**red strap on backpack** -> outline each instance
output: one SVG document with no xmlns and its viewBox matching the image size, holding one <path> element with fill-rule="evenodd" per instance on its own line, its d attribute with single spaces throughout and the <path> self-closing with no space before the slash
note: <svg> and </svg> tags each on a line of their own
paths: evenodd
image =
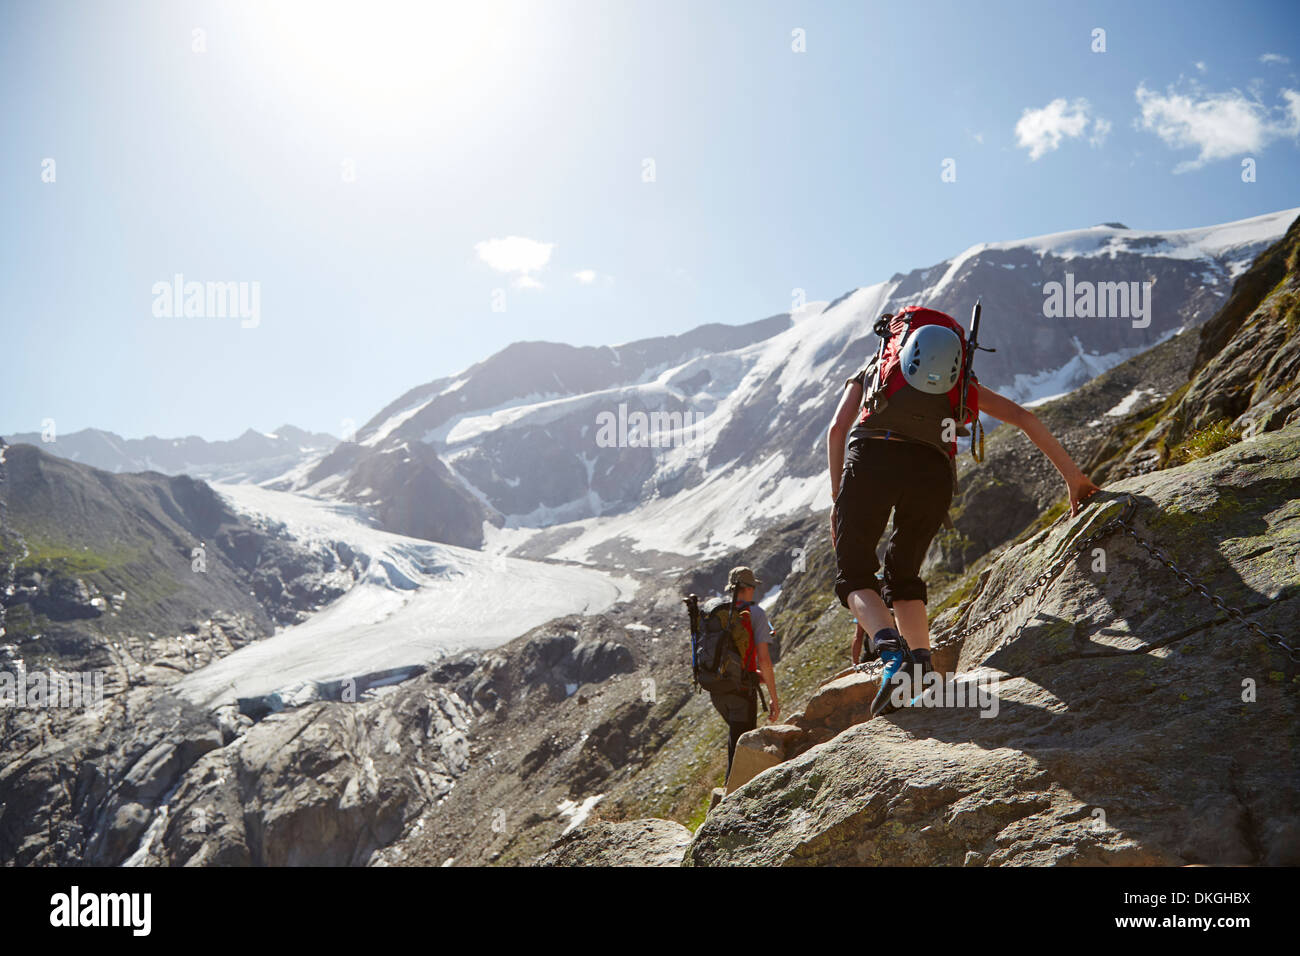
<svg viewBox="0 0 1300 956">
<path fill-rule="evenodd" d="M 745 654 L 744 667 L 747 671 L 758 672 L 756 649 L 752 621 L 749 609 L 745 608 L 741 612 L 741 621 L 749 635 L 749 643 Z"/>
</svg>

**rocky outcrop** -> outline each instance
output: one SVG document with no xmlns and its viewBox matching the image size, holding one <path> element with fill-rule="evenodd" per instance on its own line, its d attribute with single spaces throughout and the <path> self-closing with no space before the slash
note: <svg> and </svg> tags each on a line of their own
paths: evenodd
<svg viewBox="0 0 1300 956">
<path fill-rule="evenodd" d="M 604 822 L 579 828 L 562 837 L 535 862 L 534 866 L 599 866 L 646 867 L 679 866 L 691 838 L 691 831 L 676 822 L 654 819 L 644 819 L 621 823 Z"/>
<path fill-rule="evenodd" d="M 1118 443 L 1097 461 L 1100 473 L 1119 478 L 1181 463 L 1191 456 L 1253 434 L 1276 430 L 1300 420 L 1300 223 L 1298 219 L 1279 242 L 1273 245 L 1237 280 L 1224 307 L 1202 330 L 1190 380 L 1146 421 L 1135 441 Z"/>
</svg>

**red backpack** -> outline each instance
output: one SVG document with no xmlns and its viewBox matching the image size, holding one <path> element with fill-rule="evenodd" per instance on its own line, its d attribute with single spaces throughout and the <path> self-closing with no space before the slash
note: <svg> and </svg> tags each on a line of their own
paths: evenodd
<svg viewBox="0 0 1300 956">
<path fill-rule="evenodd" d="M 955 439 L 945 440 L 945 434 L 967 436 L 971 432 L 966 426 L 978 422 L 978 381 L 970 370 L 970 348 L 965 331 L 960 324 L 947 314 L 920 306 L 910 306 L 893 315 L 886 314 L 876 323 L 874 330 L 881 340 L 874 364 L 868 366 L 864 380 L 864 402 L 858 424 L 925 442 L 946 451 L 950 458 L 955 458 L 957 447 Z M 909 336 L 913 331 L 927 325 L 939 325 L 954 331 L 961 341 L 963 373 L 949 393 L 936 395 L 924 393 L 908 384 L 902 372 L 900 357 Z"/>
</svg>

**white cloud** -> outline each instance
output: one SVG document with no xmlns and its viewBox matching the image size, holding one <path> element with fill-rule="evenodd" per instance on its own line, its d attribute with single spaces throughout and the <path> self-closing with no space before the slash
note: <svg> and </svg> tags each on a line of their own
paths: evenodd
<svg viewBox="0 0 1300 956">
<path fill-rule="evenodd" d="M 1100 148 L 1104 143 L 1112 128 L 1112 124 L 1109 120 L 1099 117 L 1094 120 L 1092 128 L 1092 132 L 1089 137 L 1089 144 L 1094 147 Z"/>
<path fill-rule="evenodd" d="M 1026 108 L 1016 125 L 1017 146 L 1030 150 L 1030 160 L 1036 160 L 1059 147 L 1063 139 L 1083 137 L 1090 123 L 1090 105 L 1086 99 L 1079 98 L 1070 103 L 1063 98 L 1057 98 L 1041 109 Z M 1100 138 L 1093 145 L 1098 145 L 1110 128 L 1110 122 L 1098 118 L 1094 126 L 1094 140 L 1100 132 Z"/>
<path fill-rule="evenodd" d="M 1179 163 L 1173 170 L 1178 173 L 1198 168 L 1209 162 L 1259 151 L 1275 139 L 1296 137 L 1300 132 L 1300 94 L 1284 89 L 1281 94 L 1287 104 L 1279 110 L 1273 110 L 1235 90 L 1224 93 L 1206 93 L 1197 88 L 1185 93 L 1168 88 L 1163 95 L 1140 84 L 1135 93 L 1142 114 L 1136 123 L 1138 128 L 1153 132 L 1169 147 L 1175 149 L 1198 149 L 1197 158 Z"/>
<path fill-rule="evenodd" d="M 1290 63 L 1290 59 L 1284 55 L 1273 53 L 1264 53 L 1259 58 L 1259 62 L 1265 64 L 1278 64 L 1285 65 Z"/>
<path fill-rule="evenodd" d="M 614 278 L 610 275 L 587 268 L 573 273 L 573 278 L 583 285 L 592 285 L 599 284 L 605 286 L 611 286 L 614 282 Z"/>
<path fill-rule="evenodd" d="M 475 250 L 480 260 L 496 271 L 508 273 L 519 273 L 526 277 L 532 273 L 540 271 L 548 264 L 554 244 L 516 236 L 503 238 L 494 238 L 476 243 Z"/>
<path fill-rule="evenodd" d="M 1207 71 L 1207 67 L 1204 61 L 1197 61 L 1194 65 L 1198 72 L 1203 74 Z"/>
<path fill-rule="evenodd" d="M 1281 93 L 1286 102 L 1287 122 L 1281 127 L 1282 135 L 1294 138 L 1300 135 L 1300 92 L 1284 88 Z"/>
<path fill-rule="evenodd" d="M 542 283 L 526 274 L 522 274 L 512 279 L 512 285 L 517 288 L 524 289 L 539 289 L 543 288 Z"/>
</svg>

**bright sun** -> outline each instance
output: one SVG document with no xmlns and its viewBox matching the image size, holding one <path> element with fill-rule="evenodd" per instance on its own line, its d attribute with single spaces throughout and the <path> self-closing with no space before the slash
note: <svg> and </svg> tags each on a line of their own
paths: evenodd
<svg viewBox="0 0 1300 956">
<path fill-rule="evenodd" d="M 516 5 L 482 0 L 455 3 L 442 0 L 279 0 L 253 8 L 249 27 L 259 35 L 264 60 L 279 69 L 287 83 L 330 104 L 332 111 L 361 110 L 373 119 L 397 117 L 416 109 L 436 109 L 457 99 L 485 97 L 507 80 L 520 32 L 520 10 Z"/>
</svg>

